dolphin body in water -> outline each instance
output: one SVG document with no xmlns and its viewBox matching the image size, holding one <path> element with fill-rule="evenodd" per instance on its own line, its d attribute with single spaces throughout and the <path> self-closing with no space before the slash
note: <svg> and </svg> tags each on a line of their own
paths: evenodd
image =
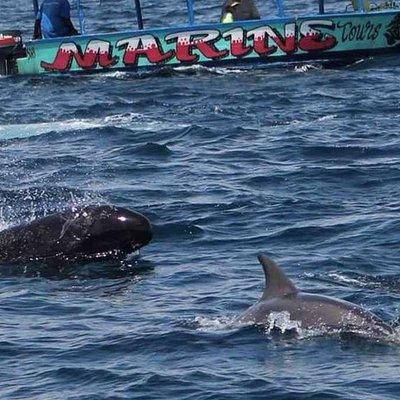
<svg viewBox="0 0 400 400">
<path fill-rule="evenodd" d="M 148 244 L 152 238 L 152 228 L 148 219 L 139 213 L 115 206 L 105 205 L 101 206 L 88 206 L 69 210 L 44 217 L 28 223 L 9 228 L 0 232 L 0 263 L 15 264 L 37 261 L 41 262 L 62 261 L 70 262 L 95 260 L 113 258 L 122 258 Z"/>
<path fill-rule="evenodd" d="M 383 338 L 394 333 L 394 329 L 372 313 L 350 302 L 326 296 L 301 292 L 291 281 L 274 261 L 261 254 L 258 258 L 263 268 L 266 281 L 265 289 L 260 300 L 246 311 L 238 320 L 242 323 L 250 323 L 270 325 L 273 321 L 273 316 L 280 313 L 289 313 L 291 322 L 297 321 L 299 329 L 312 330 L 321 330 L 325 332 L 333 331 L 343 333 L 352 333 L 364 336 Z"/>
</svg>

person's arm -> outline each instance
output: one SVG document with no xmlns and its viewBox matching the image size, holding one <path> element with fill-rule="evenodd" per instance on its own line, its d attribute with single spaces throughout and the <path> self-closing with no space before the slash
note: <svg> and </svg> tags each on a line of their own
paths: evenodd
<svg viewBox="0 0 400 400">
<path fill-rule="evenodd" d="M 75 28 L 70 18 L 64 20 L 66 25 L 69 29 L 69 34 L 70 36 L 79 35 L 79 33 Z"/>
<path fill-rule="evenodd" d="M 222 22 L 222 20 L 227 12 L 227 8 L 228 6 L 229 0 L 225 0 L 222 6 L 221 11 L 220 22 Z"/>
<path fill-rule="evenodd" d="M 251 0 L 250 1 L 251 19 L 260 19 L 260 14 L 257 7 L 253 1 Z"/>
<path fill-rule="evenodd" d="M 35 20 L 34 33 L 33 38 L 34 40 L 43 38 L 42 37 L 41 26 L 41 19 L 37 19 Z"/>
<path fill-rule="evenodd" d="M 60 10 L 60 14 L 61 18 L 63 18 L 65 25 L 68 27 L 70 36 L 76 35 L 80 34 L 79 33 L 75 28 L 71 20 L 70 13 L 70 5 L 68 0 L 64 0 L 61 5 Z"/>
</svg>

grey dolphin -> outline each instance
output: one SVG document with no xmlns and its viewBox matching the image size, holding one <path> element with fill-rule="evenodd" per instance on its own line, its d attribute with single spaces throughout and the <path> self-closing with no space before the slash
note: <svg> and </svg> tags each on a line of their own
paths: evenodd
<svg viewBox="0 0 400 400">
<path fill-rule="evenodd" d="M 50 262 L 54 260 L 68 262 L 97 260 L 104 258 L 121 258 L 149 243 L 152 238 L 152 229 L 149 220 L 141 214 L 119 207 L 105 205 L 101 206 L 87 206 L 82 208 L 70 209 L 60 213 L 56 213 L 33 221 L 29 223 L 16 226 L 0 232 L 0 263 L 20 263 L 32 261 L 41 261 Z"/>
<path fill-rule="evenodd" d="M 354 333 L 362 335 L 384 337 L 393 333 L 394 329 L 372 313 L 350 302 L 326 296 L 301 292 L 291 281 L 274 261 L 262 254 L 257 256 L 263 268 L 266 281 L 265 289 L 260 300 L 239 317 L 239 321 L 245 323 L 252 322 L 256 324 L 268 324 L 271 313 L 279 313 L 284 312 L 289 313 L 291 321 L 298 321 L 301 329 L 323 329 L 323 331 L 334 331 Z"/>
</svg>

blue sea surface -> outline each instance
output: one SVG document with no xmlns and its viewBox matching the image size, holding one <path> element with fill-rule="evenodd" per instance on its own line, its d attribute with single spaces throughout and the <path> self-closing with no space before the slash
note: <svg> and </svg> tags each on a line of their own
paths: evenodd
<svg viewBox="0 0 400 400">
<path fill-rule="evenodd" d="M 400 135 L 400 61 L 395 57 L 366 60 L 343 68 L 326 68 L 317 64 L 273 67 L 261 70 L 243 70 L 194 67 L 148 74 L 113 72 L 103 74 L 0 78 L 0 229 L 76 205 L 111 203 L 142 212 L 154 223 L 154 241 L 127 265 L 100 263 L 70 267 L 59 272 L 28 265 L 16 270 L 6 265 L 0 269 L 0 399 L 208 399 L 325 399 L 400 399 L 400 345 L 359 338 L 319 334 L 300 336 L 269 332 L 261 327 L 234 325 L 233 320 L 261 297 L 264 277 L 255 255 L 263 250 L 276 260 L 299 287 L 311 292 L 333 296 L 359 304 L 398 327 L 400 314 Z M 87 30 L 115 30 L 135 25 L 131 1 L 87 1 Z M 185 21 L 185 1 L 180 5 L 150 1 L 144 4 L 145 23 L 153 27 Z M 27 39 L 32 33 L 32 11 L 28 0 L 18 0 L 1 5 L 4 28 L 22 28 Z M 220 4 L 207 0 L 197 4 L 200 21 L 218 20 Z"/>
</svg>

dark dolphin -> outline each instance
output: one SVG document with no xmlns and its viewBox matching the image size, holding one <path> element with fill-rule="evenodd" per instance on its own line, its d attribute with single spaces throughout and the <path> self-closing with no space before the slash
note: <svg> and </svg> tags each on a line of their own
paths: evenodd
<svg viewBox="0 0 400 400">
<path fill-rule="evenodd" d="M 306 293 L 301 292 L 290 280 L 275 262 L 264 255 L 259 255 L 258 258 L 263 268 L 266 281 L 265 289 L 261 298 L 256 304 L 252 306 L 239 318 L 240 322 L 260 324 L 267 324 L 271 321 L 267 318 L 273 313 L 285 312 L 290 314 L 290 321 L 298 321 L 301 329 L 311 330 L 320 329 L 324 331 L 335 331 L 353 333 L 369 336 L 386 337 L 394 332 L 393 328 L 372 313 L 363 309 L 355 304 L 342 300 L 326 296 Z"/>
<path fill-rule="evenodd" d="M 139 213 L 115 206 L 105 205 L 101 206 L 88 206 L 50 215 L 33 221 L 29 223 L 16 226 L 0 232 L 0 263 L 21 263 L 33 261 L 43 261 L 62 260 L 66 261 L 97 260 L 103 258 L 122 258 L 148 244 L 152 238 L 152 228 L 148 219 Z"/>
</svg>

